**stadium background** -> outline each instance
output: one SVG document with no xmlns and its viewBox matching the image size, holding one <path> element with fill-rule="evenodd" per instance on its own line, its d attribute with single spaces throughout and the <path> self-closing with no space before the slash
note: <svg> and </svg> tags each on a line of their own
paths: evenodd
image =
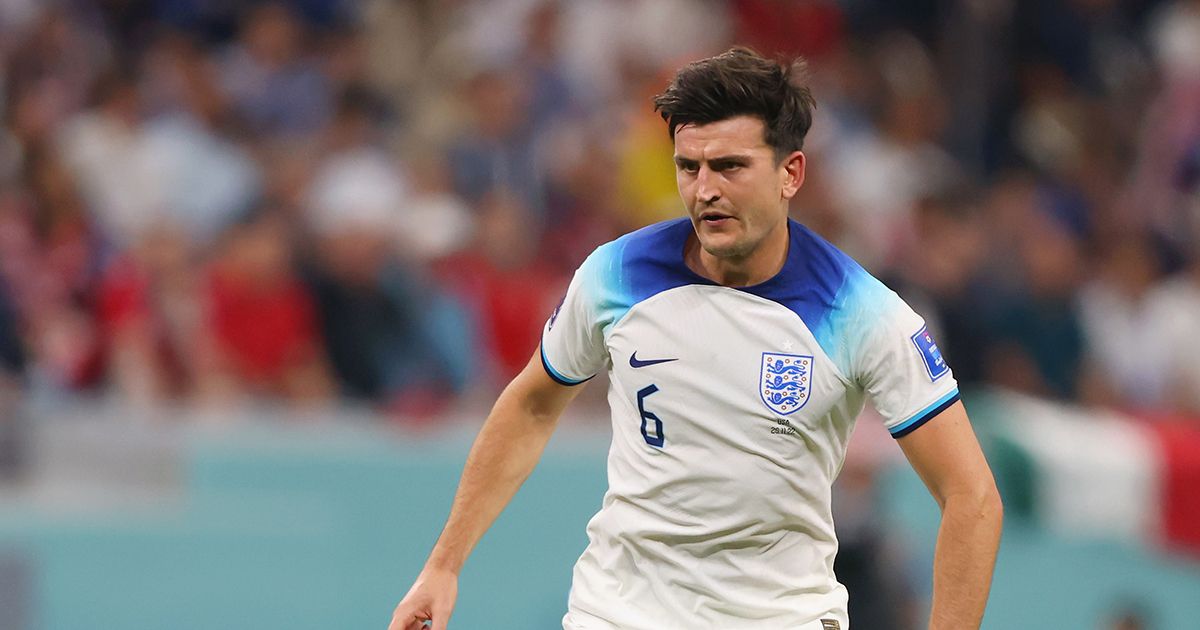
<svg viewBox="0 0 1200 630">
<path fill-rule="evenodd" d="M 445 515 L 470 439 L 499 388 L 526 360 L 574 268 L 594 246 L 632 228 L 679 214 L 667 134 L 648 102 L 681 63 L 741 42 L 769 54 L 806 54 L 819 110 L 806 148 L 811 170 L 792 214 L 858 258 L 926 316 L 960 381 L 1006 498 L 1007 524 L 986 628 L 1195 629 L 1200 609 L 1200 1 L 1084 0 L 559 0 L 297 0 L 281 3 L 221 0 L 0 0 L 0 629 L 149 628 L 383 628 L 428 551 Z M 542 464 L 466 567 L 453 628 L 556 628 L 586 520 L 601 501 L 608 427 L 600 383 L 574 405 Z M 857 628 L 917 628 L 927 597 L 936 508 L 869 411 L 865 413 L 836 493 L 841 566 Z"/>
</svg>

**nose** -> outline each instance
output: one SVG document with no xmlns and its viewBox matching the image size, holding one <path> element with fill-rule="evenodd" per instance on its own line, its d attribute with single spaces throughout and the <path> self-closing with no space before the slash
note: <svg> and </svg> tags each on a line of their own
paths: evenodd
<svg viewBox="0 0 1200 630">
<path fill-rule="evenodd" d="M 702 165 L 697 176 L 696 195 L 698 203 L 705 205 L 711 205 L 717 202 L 721 197 L 720 190 L 715 183 L 716 175 L 710 169 Z"/>
</svg>

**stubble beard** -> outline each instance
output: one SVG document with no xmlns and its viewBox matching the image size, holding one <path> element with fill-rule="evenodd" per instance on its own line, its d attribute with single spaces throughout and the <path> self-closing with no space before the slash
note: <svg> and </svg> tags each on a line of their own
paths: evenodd
<svg viewBox="0 0 1200 630">
<path fill-rule="evenodd" d="M 743 260 L 755 251 L 759 243 L 746 237 L 744 237 L 731 243 L 719 246 L 714 244 L 706 243 L 702 240 L 701 245 L 705 252 L 717 259 L 725 261 L 736 262 Z"/>
</svg>

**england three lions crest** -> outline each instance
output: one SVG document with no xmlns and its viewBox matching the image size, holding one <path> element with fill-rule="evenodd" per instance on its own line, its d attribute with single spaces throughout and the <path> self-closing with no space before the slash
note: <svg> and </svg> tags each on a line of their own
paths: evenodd
<svg viewBox="0 0 1200 630">
<path fill-rule="evenodd" d="M 808 400 L 812 382 L 813 356 L 799 355 L 763 352 L 760 374 L 760 395 L 767 407 L 779 414 L 788 415 L 803 407 Z"/>
</svg>

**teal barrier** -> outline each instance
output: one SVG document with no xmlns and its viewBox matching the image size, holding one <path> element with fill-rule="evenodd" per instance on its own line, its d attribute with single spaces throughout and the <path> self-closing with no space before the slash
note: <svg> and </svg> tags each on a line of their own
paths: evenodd
<svg viewBox="0 0 1200 630">
<path fill-rule="evenodd" d="M 447 514 L 469 444 L 464 440 L 406 443 L 369 434 L 357 439 L 341 437 L 333 447 L 319 434 L 299 438 L 284 431 L 196 440 L 187 450 L 183 500 L 141 513 L 100 513 L 85 518 L 0 510 L 0 546 L 22 550 L 32 559 L 35 586 L 34 627 L 46 630 L 89 628 L 137 629 L 280 629 L 386 628 L 393 608 L 419 570 Z M 564 444 L 558 441 L 478 548 L 462 575 L 454 628 L 560 628 L 573 564 L 586 543 L 585 523 L 599 506 L 605 486 L 604 444 Z"/>
</svg>

